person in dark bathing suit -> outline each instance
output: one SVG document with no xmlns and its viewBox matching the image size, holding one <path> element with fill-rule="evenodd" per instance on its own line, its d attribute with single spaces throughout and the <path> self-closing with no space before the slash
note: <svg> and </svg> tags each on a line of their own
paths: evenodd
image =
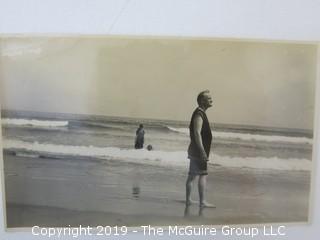
<svg viewBox="0 0 320 240">
<path fill-rule="evenodd" d="M 210 125 L 206 115 L 206 110 L 211 107 L 213 102 L 209 91 L 207 90 L 200 93 L 197 98 L 198 106 L 194 111 L 192 115 L 190 125 L 189 124 L 190 139 L 191 141 L 188 150 L 188 157 L 190 161 L 188 177 L 186 183 L 186 206 L 190 206 L 193 202 L 191 199 L 191 193 L 193 181 L 199 176 L 198 182 L 199 200 L 200 208 L 208 207 L 213 208 L 216 206 L 205 201 L 205 197 L 206 179 L 208 174 L 207 169 L 207 163 L 209 160 L 210 149 L 211 147 L 212 135 Z"/>
<path fill-rule="evenodd" d="M 142 149 L 143 147 L 144 142 L 144 138 L 145 132 L 142 124 L 140 124 L 138 129 L 136 131 L 135 145 L 135 149 Z"/>
</svg>

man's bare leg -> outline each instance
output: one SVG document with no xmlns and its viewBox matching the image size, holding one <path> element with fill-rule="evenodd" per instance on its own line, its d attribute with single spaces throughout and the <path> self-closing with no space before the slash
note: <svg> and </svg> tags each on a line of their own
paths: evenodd
<svg viewBox="0 0 320 240">
<path fill-rule="evenodd" d="M 202 208 L 206 207 L 207 208 L 215 208 L 215 205 L 209 203 L 205 201 L 205 197 L 204 197 L 206 185 L 206 177 L 208 176 L 204 175 L 200 175 L 199 178 L 198 185 L 199 197 L 200 207 Z"/>
<path fill-rule="evenodd" d="M 190 175 L 189 173 L 186 183 L 186 205 L 188 206 L 192 204 L 193 203 L 195 202 L 191 199 L 191 194 L 193 182 L 196 177 L 195 175 Z"/>
</svg>

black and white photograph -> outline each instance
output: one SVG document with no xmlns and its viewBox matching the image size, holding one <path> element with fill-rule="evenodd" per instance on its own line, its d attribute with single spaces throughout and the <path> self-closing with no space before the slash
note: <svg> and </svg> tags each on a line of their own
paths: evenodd
<svg viewBox="0 0 320 240">
<path fill-rule="evenodd" d="M 23 36 L 0 38 L 0 95 L 5 197 L 5 214 L 8 229 L 37 226 L 60 227 L 85 225 L 96 226 L 101 225 L 134 227 L 144 225 L 162 226 L 175 225 L 205 225 L 287 223 L 309 223 L 314 127 L 317 44 L 308 43 L 189 38 L 151 37 L 97 36 L 59 37 Z"/>
</svg>

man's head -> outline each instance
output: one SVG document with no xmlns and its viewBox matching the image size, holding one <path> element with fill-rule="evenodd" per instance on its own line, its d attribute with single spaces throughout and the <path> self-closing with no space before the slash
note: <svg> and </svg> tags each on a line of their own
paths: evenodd
<svg viewBox="0 0 320 240">
<path fill-rule="evenodd" d="M 213 100 L 212 102 L 212 98 L 209 90 L 207 90 L 200 92 L 198 95 L 197 100 L 199 107 L 206 109 L 212 106 Z"/>
</svg>

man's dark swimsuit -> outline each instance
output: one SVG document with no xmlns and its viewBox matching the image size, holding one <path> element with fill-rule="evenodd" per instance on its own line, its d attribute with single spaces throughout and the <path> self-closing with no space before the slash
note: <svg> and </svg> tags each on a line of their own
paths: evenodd
<svg viewBox="0 0 320 240">
<path fill-rule="evenodd" d="M 211 146 L 212 139 L 212 135 L 210 125 L 207 117 L 205 112 L 200 108 L 199 107 L 193 112 L 189 126 L 190 138 L 191 141 L 188 150 L 188 158 L 190 159 L 189 174 L 192 175 L 207 175 L 207 161 L 203 161 L 201 158 L 201 151 L 197 145 L 195 140 L 194 127 L 194 121 L 196 116 L 200 116 L 202 118 L 203 122 L 201 130 L 201 137 L 203 146 L 205 151 L 207 155 L 207 157 L 209 157 Z"/>
</svg>

